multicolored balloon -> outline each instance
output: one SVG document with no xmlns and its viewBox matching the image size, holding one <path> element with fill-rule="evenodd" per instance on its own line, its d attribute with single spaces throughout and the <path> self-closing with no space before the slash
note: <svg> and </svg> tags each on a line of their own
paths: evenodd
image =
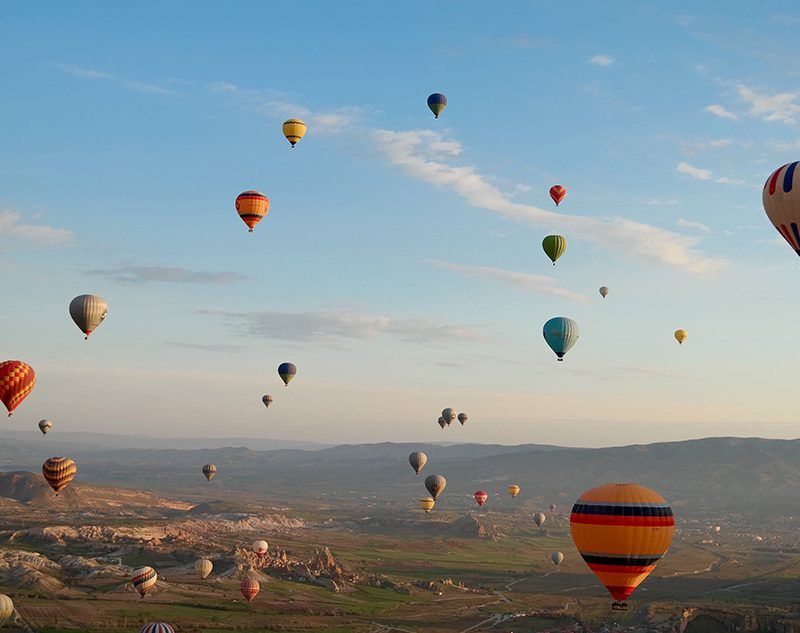
<svg viewBox="0 0 800 633">
<path fill-rule="evenodd" d="M 462 426 L 468 421 L 468 416 L 467 414 L 462 412 L 458 414 L 458 420 Z"/>
<path fill-rule="evenodd" d="M 443 476 L 436 474 L 432 474 L 427 477 L 424 482 L 425 486 L 432 498 L 436 501 L 445 488 L 446 486 L 446 480 Z"/>
<path fill-rule="evenodd" d="M 476 491 L 473 496 L 475 500 L 480 508 L 488 499 L 488 493 L 484 491 Z"/>
<path fill-rule="evenodd" d="M 424 452 L 416 451 L 410 454 L 408 459 L 411 466 L 417 475 L 424 467 L 427 462 L 427 456 Z"/>
<path fill-rule="evenodd" d="M 265 406 L 267 409 L 272 404 L 274 400 L 272 396 L 267 394 L 262 396 L 262 402 Z"/>
<path fill-rule="evenodd" d="M 608 295 L 609 291 L 609 289 L 607 287 L 603 286 L 599 288 L 599 292 L 602 297 L 604 298 Z"/>
<path fill-rule="evenodd" d="M 424 497 L 419 500 L 419 506 L 426 514 L 431 512 L 430 511 L 434 508 L 435 504 L 435 500 L 431 497 Z"/>
<path fill-rule="evenodd" d="M 141 629 L 139 633 L 175 633 L 173 627 L 167 623 L 161 622 L 153 622 L 144 625 Z"/>
<path fill-rule="evenodd" d="M 131 582 L 142 598 L 156 585 L 158 574 L 151 566 L 143 566 L 142 567 L 135 569 L 132 574 Z"/>
<path fill-rule="evenodd" d="M 218 469 L 215 464 L 207 464 L 202 467 L 202 472 L 205 477 L 209 482 L 217 473 Z"/>
<path fill-rule="evenodd" d="M 299 119 L 287 119 L 282 126 L 282 132 L 293 148 L 295 147 L 296 143 L 302 139 L 306 133 L 307 129 L 307 126 L 305 122 Z"/>
<path fill-rule="evenodd" d="M 14 360 L 10 360 L 0 363 L 0 399 L 7 409 L 10 418 L 17 407 L 30 393 L 36 384 L 36 374 L 32 367 L 22 361 Z"/>
<path fill-rule="evenodd" d="M 203 558 L 196 561 L 195 566 L 195 571 L 200 579 L 205 579 L 209 576 L 213 569 L 213 563 L 209 559 Z"/>
<path fill-rule="evenodd" d="M 566 353 L 574 346 L 578 339 L 580 334 L 578 325 L 574 320 L 564 317 L 556 317 L 547 321 L 543 328 L 543 335 L 546 342 L 557 356 L 558 361 L 562 361 Z"/>
<path fill-rule="evenodd" d="M 674 332 L 674 337 L 682 346 L 682 343 L 686 340 L 688 336 L 688 332 L 683 329 L 679 329 Z"/>
<path fill-rule="evenodd" d="M 44 462 L 42 469 L 44 478 L 54 491 L 58 493 L 66 487 L 74 478 L 77 472 L 77 465 L 72 459 L 64 457 L 51 457 Z"/>
<path fill-rule="evenodd" d="M 285 384 L 285 386 L 288 386 L 289 382 L 294 378 L 297 372 L 296 366 L 292 363 L 288 362 L 284 362 L 279 365 L 278 369 L 278 373 L 281 378 Z"/>
<path fill-rule="evenodd" d="M 103 321 L 107 315 L 108 311 L 108 304 L 103 298 L 96 295 L 85 294 L 73 298 L 69 306 L 69 312 L 71 317 L 80 330 L 84 333 L 87 340 L 89 336 Z"/>
<path fill-rule="evenodd" d="M 565 237 L 561 235 L 548 235 L 543 239 L 542 246 L 545 253 L 551 260 L 554 267 L 557 260 L 563 255 L 567 248 L 567 241 Z"/>
<path fill-rule="evenodd" d="M 773 225 L 799 256 L 800 254 L 800 171 L 797 170 L 798 161 L 784 165 L 772 173 L 765 183 L 762 194 L 762 201 L 766 214 Z"/>
<path fill-rule="evenodd" d="M 240 584 L 240 591 L 249 604 L 257 596 L 260 591 L 260 585 L 258 581 L 249 577 L 245 577 Z"/>
<path fill-rule="evenodd" d="M 438 119 L 440 114 L 444 111 L 447 106 L 447 99 L 445 95 L 440 93 L 434 93 L 428 96 L 427 103 L 428 107 L 434 114 L 436 119 Z"/>
<path fill-rule="evenodd" d="M 507 490 L 512 499 L 516 497 L 519 493 L 521 489 L 519 485 L 515 484 L 513 484 L 508 486 Z"/>
<path fill-rule="evenodd" d="M 584 493 L 573 506 L 570 518 L 571 535 L 576 547 L 589 567 L 614 598 L 613 609 L 627 609 L 625 601 L 642 581 L 652 572 L 658 562 L 666 553 L 672 541 L 674 526 L 674 518 L 671 508 L 659 494 L 640 485 L 629 483 L 611 483 L 594 488 Z"/>
<path fill-rule="evenodd" d="M 52 421 L 48 419 L 43 419 L 38 422 L 38 427 L 44 436 L 52 429 L 53 425 Z"/>
<path fill-rule="evenodd" d="M 235 203 L 236 210 L 243 222 L 248 226 L 249 232 L 253 232 L 254 227 L 267 215 L 270 207 L 270 201 L 263 193 L 253 190 L 249 190 L 242 193 L 237 196 Z"/>
<path fill-rule="evenodd" d="M 559 205 L 561 201 L 565 198 L 567 192 L 565 187 L 557 184 L 551 187 L 549 191 L 550 196 L 557 206 Z"/>
</svg>

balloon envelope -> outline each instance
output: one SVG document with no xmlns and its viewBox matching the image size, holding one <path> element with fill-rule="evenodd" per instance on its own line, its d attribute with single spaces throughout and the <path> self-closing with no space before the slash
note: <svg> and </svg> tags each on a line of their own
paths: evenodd
<svg viewBox="0 0 800 633">
<path fill-rule="evenodd" d="M 566 195 L 566 188 L 561 185 L 555 185 L 550 188 L 549 192 L 550 196 L 553 200 L 557 207 Z"/>
<path fill-rule="evenodd" d="M 14 605 L 12 600 L 8 596 L 4 594 L 0 594 L 0 626 L 2 626 L 10 619 L 14 612 Z"/>
<path fill-rule="evenodd" d="M 48 419 L 43 419 L 38 422 L 38 427 L 42 433 L 46 435 L 51 429 L 53 425 L 52 421 Z"/>
<path fill-rule="evenodd" d="M 289 382 L 294 378 L 297 372 L 297 367 L 292 363 L 288 362 L 284 362 L 279 365 L 278 369 L 278 373 L 281 378 L 287 387 Z"/>
<path fill-rule="evenodd" d="M 266 554 L 268 550 L 268 545 L 267 541 L 263 540 L 254 540 L 252 543 L 252 549 L 257 555 L 262 556 Z"/>
<path fill-rule="evenodd" d="M 435 504 L 435 500 L 430 497 L 424 497 L 420 499 L 419 504 L 420 508 L 423 509 L 426 514 L 430 512 L 434 508 Z"/>
<path fill-rule="evenodd" d="M 448 424 L 444 419 L 444 418 L 440 416 L 438 419 L 438 423 L 443 430 Z"/>
<path fill-rule="evenodd" d="M 253 232 L 254 227 L 265 217 L 269 210 L 270 205 L 270 201 L 263 193 L 253 190 L 249 190 L 242 193 L 237 196 L 235 203 L 236 210 L 243 222 L 248 226 L 249 232 Z"/>
<path fill-rule="evenodd" d="M 800 173 L 797 167 L 799 162 L 794 162 L 782 166 L 771 174 L 764 186 L 762 194 L 762 200 L 765 211 L 772 224 L 795 252 L 800 256 Z"/>
<path fill-rule="evenodd" d="M 217 473 L 218 470 L 215 464 L 207 464 L 202 467 L 202 471 L 207 480 L 211 480 Z"/>
<path fill-rule="evenodd" d="M 75 462 L 71 459 L 63 457 L 52 457 L 45 461 L 42 468 L 44 478 L 57 494 L 68 485 L 74 478 L 77 472 L 77 467 Z"/>
<path fill-rule="evenodd" d="M 479 507 L 483 505 L 488 499 L 488 493 L 484 491 L 476 491 L 474 494 L 474 498 Z"/>
<path fill-rule="evenodd" d="M 260 583 L 254 579 L 248 577 L 248 578 L 243 579 L 240 585 L 240 591 L 247 601 L 249 603 L 256 597 L 260 590 Z"/>
<path fill-rule="evenodd" d="M 556 317 L 547 321 L 543 328 L 543 335 L 546 342 L 557 356 L 559 361 L 562 361 L 565 354 L 574 346 L 578 339 L 580 334 L 578 325 L 574 320 L 564 317 Z"/>
<path fill-rule="evenodd" d="M 563 552 L 553 551 L 550 556 L 551 560 L 556 567 L 560 566 L 564 559 Z"/>
<path fill-rule="evenodd" d="M 602 297 L 605 298 L 608 294 L 609 290 L 607 287 L 603 286 L 599 288 L 599 292 Z"/>
<path fill-rule="evenodd" d="M 671 509 L 659 494 L 645 487 L 630 483 L 611 483 L 594 488 L 584 493 L 573 506 L 570 518 L 571 535 L 576 547 L 587 564 L 614 598 L 616 607 L 624 609 L 624 602 L 636 588 L 652 571 L 671 545 L 674 528 L 674 517 Z"/>
<path fill-rule="evenodd" d="M 511 497 L 514 498 L 519 494 L 520 490 L 520 486 L 515 484 L 508 486 L 507 490 Z"/>
<path fill-rule="evenodd" d="M 440 495 L 446 487 L 446 480 L 443 476 L 436 474 L 431 474 L 425 480 L 425 486 L 433 499 L 437 500 Z"/>
<path fill-rule="evenodd" d="M 299 119 L 287 119 L 282 126 L 282 132 L 293 148 L 297 142 L 303 138 L 307 130 L 307 126 L 305 122 Z"/>
<path fill-rule="evenodd" d="M 157 581 L 158 575 L 152 567 L 148 566 L 143 566 L 133 571 L 132 575 L 131 582 L 140 595 L 142 597 L 154 587 Z"/>
<path fill-rule="evenodd" d="M 262 402 L 267 408 L 271 405 L 274 400 L 272 396 L 267 394 L 262 397 Z"/>
<path fill-rule="evenodd" d="M 685 330 L 681 329 L 674 331 L 674 336 L 677 341 L 681 344 L 685 341 L 688 336 L 688 332 Z"/>
<path fill-rule="evenodd" d="M 108 305 L 105 300 L 96 295 L 85 294 L 76 297 L 70 302 L 69 309 L 70 316 L 81 331 L 85 334 L 85 338 L 88 339 L 89 335 L 101 324 L 107 315 L 108 311 Z"/>
<path fill-rule="evenodd" d="M 447 99 L 445 95 L 440 93 L 434 93 L 428 96 L 427 103 L 428 107 L 434 114 L 436 119 L 438 119 L 440 114 L 443 112 L 447 105 Z"/>
<path fill-rule="evenodd" d="M 546 516 L 542 513 L 540 512 L 535 514 L 533 518 L 535 523 L 540 529 L 546 520 Z"/>
<path fill-rule="evenodd" d="M 467 414 L 462 412 L 458 414 L 458 420 L 461 424 L 463 426 L 468 420 L 468 416 Z"/>
<path fill-rule="evenodd" d="M 167 623 L 161 622 L 153 622 L 144 625 L 140 630 L 140 633 L 175 633 L 173 627 Z"/>
<path fill-rule="evenodd" d="M 442 417 L 448 425 L 450 424 L 456 419 L 457 415 L 456 411 L 452 408 L 445 408 L 442 412 Z"/>
<path fill-rule="evenodd" d="M 424 467 L 427 462 L 427 455 L 423 452 L 418 451 L 412 452 L 409 456 L 409 462 L 417 475 Z"/>
<path fill-rule="evenodd" d="M 195 564 L 195 571 L 200 578 L 203 579 L 207 578 L 213 570 L 213 564 L 210 560 L 203 558 L 205 559 L 199 559 Z"/>
<path fill-rule="evenodd" d="M 26 363 L 16 360 L 9 360 L 0 363 L 0 399 L 6 407 L 10 417 L 19 404 L 28 396 L 35 386 L 36 380 L 35 370 Z"/>
<path fill-rule="evenodd" d="M 550 258 L 554 265 L 557 260 L 563 255 L 567 248 L 567 241 L 565 237 L 560 235 L 548 235 L 543 240 L 542 247 L 547 256 Z"/>
</svg>

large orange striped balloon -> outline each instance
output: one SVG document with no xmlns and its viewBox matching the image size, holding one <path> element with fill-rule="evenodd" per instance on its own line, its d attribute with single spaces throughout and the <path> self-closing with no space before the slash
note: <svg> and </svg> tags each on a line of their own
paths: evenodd
<svg viewBox="0 0 800 633">
<path fill-rule="evenodd" d="M 611 483 L 591 489 L 583 494 L 573 506 L 570 518 L 571 535 L 578 550 L 589 567 L 608 590 L 615 601 L 612 607 L 618 609 L 626 608 L 625 601 L 642 581 L 651 573 L 657 563 L 666 553 L 672 541 L 674 526 L 674 517 L 671 509 L 659 494 L 640 485 L 629 483 Z"/>
<path fill-rule="evenodd" d="M 240 194 L 236 199 L 235 205 L 236 210 L 240 217 L 249 228 L 249 232 L 253 232 L 254 226 L 259 223 L 268 212 L 270 205 L 270 201 L 263 193 L 253 190 L 249 190 Z"/>
<path fill-rule="evenodd" d="M 34 369 L 22 361 L 14 360 L 9 360 L 0 363 L 0 399 L 6 407 L 10 418 L 15 409 L 29 394 L 35 386 L 36 378 Z"/>
<path fill-rule="evenodd" d="M 68 485 L 74 478 L 77 472 L 77 467 L 75 462 L 71 459 L 63 457 L 52 457 L 44 462 L 42 469 L 44 478 L 53 489 L 58 493 Z"/>
</svg>

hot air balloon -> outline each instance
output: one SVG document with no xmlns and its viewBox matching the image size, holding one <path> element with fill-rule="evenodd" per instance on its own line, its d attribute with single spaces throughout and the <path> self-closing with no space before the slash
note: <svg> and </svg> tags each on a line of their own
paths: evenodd
<svg viewBox="0 0 800 633">
<path fill-rule="evenodd" d="M 282 126 L 282 132 L 293 148 L 294 148 L 297 142 L 303 138 L 307 130 L 307 126 L 305 122 L 299 119 L 287 119 Z"/>
<path fill-rule="evenodd" d="M 519 494 L 520 490 L 520 486 L 516 484 L 513 484 L 508 486 L 507 490 L 511 497 L 514 498 Z"/>
<path fill-rule="evenodd" d="M 4 594 L 0 594 L 0 628 L 12 617 L 14 613 L 14 606 L 13 602 L 10 597 Z"/>
<path fill-rule="evenodd" d="M 674 332 L 674 336 L 677 341 L 681 344 L 685 341 L 688 336 L 688 332 L 687 331 L 682 329 L 679 329 Z"/>
<path fill-rule="evenodd" d="M 428 97 L 427 102 L 428 107 L 434 114 L 436 119 L 438 119 L 440 114 L 443 112 L 447 105 L 447 99 L 445 95 L 440 93 L 433 93 Z"/>
<path fill-rule="evenodd" d="M 671 544 L 674 527 L 674 517 L 671 509 L 660 495 L 645 487 L 630 483 L 611 483 L 594 488 L 584 493 L 573 506 L 570 518 L 571 535 L 578 550 L 589 567 L 608 590 L 614 599 L 613 609 L 627 609 L 625 601 L 642 581 L 652 572 L 658 560 L 662 558 Z"/>
<path fill-rule="evenodd" d="M 295 365 L 289 362 L 284 362 L 279 365 L 278 369 L 278 373 L 281 378 L 284 382 L 287 387 L 289 383 L 293 379 L 297 372 L 297 369 Z"/>
<path fill-rule="evenodd" d="M 542 247 L 547 256 L 550 258 L 554 267 L 557 260 L 563 255 L 567 248 L 567 241 L 565 237 L 560 235 L 548 235 L 543 240 Z"/>
<path fill-rule="evenodd" d="M 563 561 L 564 557 L 563 553 L 558 551 L 551 552 L 550 558 L 553 564 L 558 568 Z"/>
<path fill-rule="evenodd" d="M 274 400 L 272 396 L 267 394 L 262 397 L 262 402 L 265 406 L 267 409 L 272 404 Z"/>
<path fill-rule="evenodd" d="M 49 432 L 53 425 L 52 421 L 48 419 L 43 419 L 38 422 L 38 427 L 44 436 Z"/>
<path fill-rule="evenodd" d="M 556 504 L 550 504 L 549 507 L 549 509 L 551 513 L 555 511 L 557 507 Z"/>
<path fill-rule="evenodd" d="M 488 493 L 484 491 L 476 491 L 473 496 L 475 500 L 480 508 L 488 499 Z"/>
<path fill-rule="evenodd" d="M 156 585 L 158 575 L 152 567 L 148 566 L 143 566 L 133 571 L 132 575 L 131 582 L 142 598 Z"/>
<path fill-rule="evenodd" d="M 9 418 L 16 408 L 29 394 L 35 386 L 36 378 L 34 369 L 22 361 L 14 360 L 10 360 L 0 363 L 0 399 L 8 410 Z"/>
<path fill-rule="evenodd" d="M 457 414 L 455 410 L 451 408 L 445 408 L 442 412 L 442 417 L 449 426 L 454 421 L 456 420 Z"/>
<path fill-rule="evenodd" d="M 209 482 L 217 473 L 218 469 L 216 465 L 212 464 L 207 464 L 202 467 L 202 472 L 206 478 Z"/>
<path fill-rule="evenodd" d="M 544 339 L 557 356 L 559 361 L 563 361 L 564 356 L 574 345 L 578 340 L 580 332 L 577 324 L 574 320 L 564 317 L 556 317 L 547 321 L 543 328 Z"/>
<path fill-rule="evenodd" d="M 270 205 L 270 201 L 263 193 L 253 190 L 249 190 L 242 193 L 236 198 L 235 207 L 237 212 L 244 223 L 248 226 L 249 232 L 253 232 L 254 227 L 267 215 Z"/>
<path fill-rule="evenodd" d="M 260 557 L 266 555 L 268 550 L 268 545 L 267 541 L 263 540 L 254 540 L 251 545 L 254 552 Z"/>
<path fill-rule="evenodd" d="M 248 577 L 243 579 L 240 585 L 240 591 L 249 604 L 256 597 L 260 590 L 260 583 L 254 579 Z"/>
<path fill-rule="evenodd" d="M 417 475 L 424 467 L 427 462 L 427 455 L 423 452 L 415 451 L 417 452 L 412 452 L 409 456 L 409 462 L 412 467 Z"/>
<path fill-rule="evenodd" d="M 195 566 L 195 571 L 200 578 L 201 579 L 205 579 L 209 576 L 213 569 L 213 563 L 208 559 L 203 558 L 196 561 Z"/>
<path fill-rule="evenodd" d="M 445 421 L 443 417 L 440 416 L 438 419 L 438 423 L 443 430 L 448 426 L 447 422 Z"/>
<path fill-rule="evenodd" d="M 766 214 L 773 225 L 799 256 L 800 254 L 800 231 L 798 227 L 800 223 L 800 198 L 797 194 L 800 190 L 800 183 L 797 179 L 798 172 L 797 168 L 798 162 L 794 162 L 782 166 L 771 174 L 764 186 L 762 194 L 762 201 Z"/>
<path fill-rule="evenodd" d="M 423 509 L 426 514 L 430 512 L 434 508 L 435 504 L 435 500 L 430 497 L 424 497 L 419 500 L 419 505 L 421 509 Z"/>
<path fill-rule="evenodd" d="M 533 517 L 533 519 L 538 528 L 541 530 L 542 526 L 546 520 L 546 516 L 541 512 L 537 512 Z"/>
<path fill-rule="evenodd" d="M 553 200 L 557 206 L 565 198 L 567 192 L 565 187 L 561 185 L 555 185 L 550 188 L 549 192 L 550 196 Z"/>
<path fill-rule="evenodd" d="M 57 493 L 66 487 L 74 478 L 77 472 L 77 467 L 75 462 L 71 459 L 63 457 L 52 457 L 44 462 L 42 469 L 44 478 L 53 489 Z"/>
<path fill-rule="evenodd" d="M 144 625 L 141 629 L 139 633 L 175 633 L 173 627 L 167 623 L 161 622 L 153 622 Z"/>
<path fill-rule="evenodd" d="M 602 297 L 605 298 L 608 294 L 609 290 L 607 287 L 603 286 L 599 288 L 599 292 Z"/>
<path fill-rule="evenodd" d="M 467 414 L 462 412 L 458 414 L 458 420 L 462 426 L 468 421 L 468 416 Z"/>
<path fill-rule="evenodd" d="M 108 311 L 108 305 L 105 300 L 96 295 L 85 294 L 76 297 L 69 303 L 69 312 L 71 317 L 80 330 L 85 334 L 85 340 L 101 324 L 107 315 Z"/>
<path fill-rule="evenodd" d="M 424 482 L 425 486 L 435 502 L 446 487 L 446 480 L 443 476 L 436 474 L 432 474 L 427 477 Z"/>
</svg>

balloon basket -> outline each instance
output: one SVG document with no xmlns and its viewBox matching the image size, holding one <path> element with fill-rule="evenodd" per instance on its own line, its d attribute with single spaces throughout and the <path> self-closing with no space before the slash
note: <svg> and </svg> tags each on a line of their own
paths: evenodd
<svg viewBox="0 0 800 633">
<path fill-rule="evenodd" d="M 628 606 L 626 602 L 624 601 L 614 601 L 612 604 L 612 610 L 621 611 L 626 611 L 628 610 Z"/>
</svg>

